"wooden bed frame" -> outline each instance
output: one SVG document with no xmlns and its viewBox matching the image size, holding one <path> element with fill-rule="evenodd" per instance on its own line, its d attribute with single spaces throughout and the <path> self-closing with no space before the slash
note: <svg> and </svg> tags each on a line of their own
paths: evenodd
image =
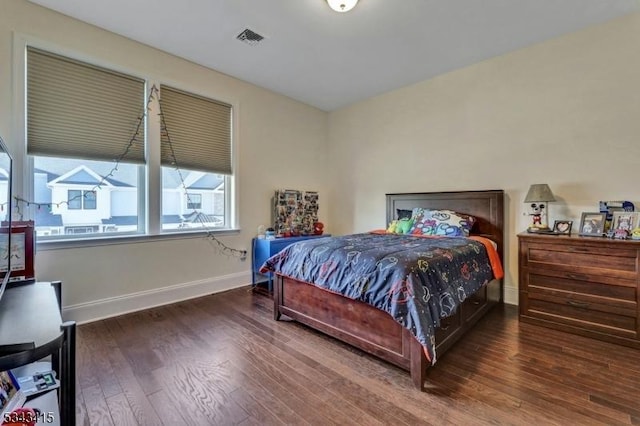
<svg viewBox="0 0 640 426">
<path fill-rule="evenodd" d="M 278 320 L 284 315 L 345 342 L 411 372 L 412 381 L 418 389 L 423 390 L 428 363 L 422 347 L 416 339 L 387 313 L 362 302 L 353 300 L 309 284 L 286 277 L 277 274 L 274 289 L 274 319 Z M 387 208 L 387 224 L 396 217 L 396 209 L 410 209 L 417 207 L 436 209 L 449 209 L 475 216 L 478 220 L 471 234 L 485 236 L 496 242 L 499 255 L 503 260 L 503 235 L 504 195 L 502 190 L 484 191 L 392 194 L 386 194 Z M 494 280 L 475 294 L 467 298 L 455 314 L 445 319 L 436 332 L 436 350 L 439 357 L 497 303 L 502 303 L 503 285 L 501 280 Z"/>
</svg>

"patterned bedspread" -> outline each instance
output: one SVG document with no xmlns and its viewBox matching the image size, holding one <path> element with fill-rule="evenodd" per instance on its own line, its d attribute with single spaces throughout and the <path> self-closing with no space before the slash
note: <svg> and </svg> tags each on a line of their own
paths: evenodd
<svg viewBox="0 0 640 426">
<path fill-rule="evenodd" d="M 453 314 L 464 300 L 494 278 L 485 245 L 476 240 L 462 237 L 426 237 L 390 234 L 364 233 L 344 236 L 310 239 L 293 244 L 269 259 L 262 266 L 262 272 L 273 271 L 292 278 L 309 283 L 353 299 L 362 301 L 388 313 L 398 322 L 412 333 L 424 347 L 432 364 L 436 362 L 435 345 L 435 328 L 439 327 L 441 319 Z"/>
</svg>

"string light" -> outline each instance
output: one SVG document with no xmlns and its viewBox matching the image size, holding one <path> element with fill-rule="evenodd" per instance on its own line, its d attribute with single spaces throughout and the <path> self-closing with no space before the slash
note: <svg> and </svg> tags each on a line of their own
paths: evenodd
<svg viewBox="0 0 640 426">
<path fill-rule="evenodd" d="M 166 138 L 170 152 L 171 158 L 171 162 L 177 172 L 180 181 L 180 185 L 187 196 L 187 203 L 192 204 L 182 171 L 179 166 L 167 127 L 162 107 L 161 97 L 157 86 L 153 85 L 149 93 L 143 114 L 138 119 L 134 133 L 126 145 L 123 151 L 114 161 L 114 166 L 106 175 L 101 177 L 100 181 L 90 190 L 86 191 L 82 191 L 77 195 L 64 201 L 41 203 L 28 200 L 18 196 L 14 196 L 16 214 L 23 220 L 23 213 L 20 206 L 25 203 L 27 207 L 36 206 L 39 211 L 43 207 L 47 207 L 50 213 L 54 206 L 57 208 L 83 198 L 86 200 L 88 195 L 93 195 L 94 199 L 97 198 L 97 193 L 107 181 L 107 179 L 112 178 L 118 170 L 120 164 L 127 156 L 138 139 L 140 132 L 144 125 L 144 121 L 150 108 L 151 102 L 156 98 L 159 106 L 159 115 L 161 123 L 161 132 Z M 237 257 L 244 260 L 247 254 L 247 250 L 241 250 L 229 247 L 224 242 L 220 241 L 208 226 L 203 214 L 197 209 L 191 209 L 202 228 L 206 233 L 205 237 L 217 250 L 221 254 L 232 257 Z M 0 203 L 0 210 L 1 212 L 8 203 Z"/>
</svg>

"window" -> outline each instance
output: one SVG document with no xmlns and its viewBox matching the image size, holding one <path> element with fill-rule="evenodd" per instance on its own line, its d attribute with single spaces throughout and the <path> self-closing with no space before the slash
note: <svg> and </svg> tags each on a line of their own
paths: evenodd
<svg viewBox="0 0 640 426">
<path fill-rule="evenodd" d="M 143 234 L 147 228 L 153 233 L 232 227 L 232 192 L 234 181 L 232 166 L 232 109 L 230 104 L 162 85 L 158 88 L 144 79 L 28 46 L 25 70 L 26 146 L 33 169 L 31 190 L 30 215 L 34 218 L 37 234 L 42 240 L 90 238 L 119 234 Z M 147 107 L 154 116 L 160 112 L 160 128 L 150 134 L 157 135 L 147 140 L 146 126 L 158 125 L 153 121 L 145 122 Z M 145 181 L 159 169 L 162 180 Z M 146 206 L 162 206 L 160 211 L 150 210 L 147 224 Z M 150 158 L 146 146 L 153 146 L 153 154 Z M 145 199 L 151 197 L 160 194 L 161 200 Z"/>
<path fill-rule="evenodd" d="M 73 210 L 83 209 L 86 210 L 96 209 L 96 191 L 68 190 L 68 196 L 67 201 L 68 209 Z"/>
<path fill-rule="evenodd" d="M 162 213 L 163 217 L 162 226 L 163 231 L 176 230 L 182 230 L 204 228 L 220 228 L 225 227 L 227 214 L 226 215 L 227 196 L 226 189 L 227 176 L 190 170 L 181 170 L 179 174 L 174 168 L 163 167 L 163 189 L 162 194 L 163 198 Z M 184 186 L 180 179 L 180 174 L 184 180 Z M 199 193 L 190 192 L 195 190 Z M 179 202 L 184 199 L 184 203 Z"/>
<path fill-rule="evenodd" d="M 98 232 L 98 227 L 96 226 L 68 226 L 70 227 L 65 227 L 65 233 L 69 235 L 84 234 L 92 234 Z"/>
<path fill-rule="evenodd" d="M 187 210 L 198 210 L 202 208 L 202 195 L 200 194 L 187 193 L 186 196 Z"/>
<path fill-rule="evenodd" d="M 68 190 L 68 197 L 67 199 L 68 209 L 73 210 L 77 210 L 82 209 L 82 201 L 81 199 L 82 195 L 82 191 L 78 190 Z"/>
<path fill-rule="evenodd" d="M 144 202 L 143 191 L 137 191 L 144 174 L 144 125 L 138 127 L 144 106 L 145 81 L 134 77 L 29 47 L 27 51 L 27 152 L 33 159 L 33 201 L 39 205 L 34 215 L 36 234 L 50 239 L 52 235 L 81 235 L 107 232 L 118 233 L 140 233 L 144 227 L 137 207 Z M 63 231 L 55 234 L 50 232 L 52 228 Z M 125 222 L 126 226 L 110 227 Z M 121 160 L 117 168 L 114 159 Z"/>
<path fill-rule="evenodd" d="M 161 103 L 164 121 L 161 142 L 162 183 L 162 231 L 175 230 L 230 227 L 230 191 L 232 171 L 231 150 L 231 105 L 161 85 Z M 181 199 L 188 199 L 184 204 Z"/>
<path fill-rule="evenodd" d="M 95 210 L 96 208 L 96 191 L 83 191 L 83 199 L 82 197 L 83 205 L 83 209 L 88 210 Z"/>
</svg>

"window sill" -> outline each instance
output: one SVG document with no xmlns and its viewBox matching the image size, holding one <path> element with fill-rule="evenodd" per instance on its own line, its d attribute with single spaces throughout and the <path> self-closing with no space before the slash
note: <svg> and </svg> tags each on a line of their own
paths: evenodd
<svg viewBox="0 0 640 426">
<path fill-rule="evenodd" d="M 124 235 L 92 238 L 36 241 L 36 251 L 41 251 L 67 249 L 93 247 L 110 245 L 135 244 L 159 241 L 170 240 L 187 239 L 204 238 L 210 233 L 216 236 L 227 235 L 236 235 L 240 233 L 240 229 L 219 229 L 207 231 L 196 230 L 177 232 L 167 232 L 155 235 Z"/>
</svg>

